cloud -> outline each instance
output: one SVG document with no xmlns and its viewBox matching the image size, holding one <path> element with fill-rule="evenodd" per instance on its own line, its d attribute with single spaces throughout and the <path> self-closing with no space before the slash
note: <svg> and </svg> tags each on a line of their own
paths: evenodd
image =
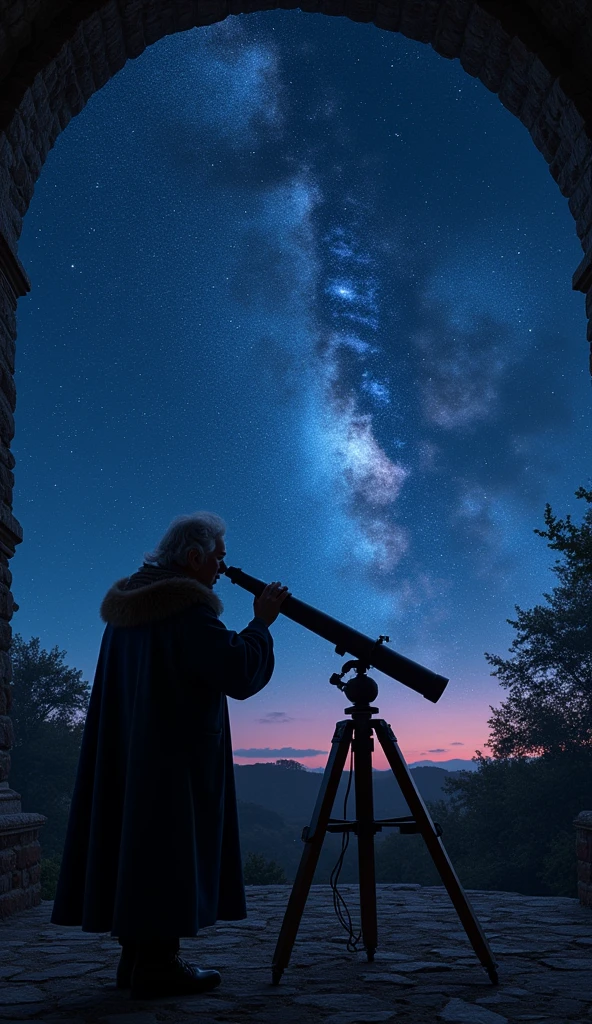
<svg viewBox="0 0 592 1024">
<path fill-rule="evenodd" d="M 284 712 L 280 711 L 278 712 L 269 712 L 257 721 L 264 724 L 282 724 L 282 723 L 294 721 L 295 720 Z"/>
<path fill-rule="evenodd" d="M 370 394 L 373 399 L 381 404 L 390 404 L 390 393 L 388 387 L 383 383 L 370 377 L 369 371 L 364 371 L 362 378 L 362 390 Z"/>
<path fill-rule="evenodd" d="M 428 753 L 432 753 L 432 754 L 448 752 L 448 748 L 435 748 L 427 751 Z"/>
<path fill-rule="evenodd" d="M 349 303 L 358 305 L 373 312 L 377 312 L 376 295 L 376 284 L 372 281 L 365 281 L 362 286 L 350 279 L 340 279 L 338 280 L 330 280 L 326 288 L 326 293 L 334 298 L 339 302 L 344 304 Z"/>
<path fill-rule="evenodd" d="M 463 742 L 459 741 L 454 741 L 450 743 L 450 746 L 464 746 L 465 744 Z"/>
<path fill-rule="evenodd" d="M 358 537 L 351 539 L 359 545 L 359 553 L 377 568 L 384 572 L 391 570 L 400 560 L 407 551 L 409 544 L 408 532 L 396 524 L 385 519 L 375 518 L 365 519 L 357 526 Z"/>
<path fill-rule="evenodd" d="M 470 330 L 453 329 L 442 310 L 432 309 L 430 313 L 430 321 L 438 320 L 438 327 L 420 331 L 415 336 L 414 341 L 427 367 L 420 386 L 424 416 L 429 423 L 447 431 L 459 431 L 490 418 L 494 414 L 499 397 L 499 387 L 506 364 L 512 360 L 507 327 L 489 317 L 483 317 L 481 322 Z"/>
<path fill-rule="evenodd" d="M 284 758 L 307 758 L 327 754 L 327 750 L 305 749 L 286 747 L 281 748 L 244 748 L 234 749 L 233 754 L 238 757 L 251 758 L 277 759 Z"/>
<path fill-rule="evenodd" d="M 245 145 L 257 127 L 278 125 L 281 119 L 280 108 L 281 88 L 278 59 L 274 47 L 249 38 L 248 30 L 236 19 L 228 19 L 221 24 L 200 31 L 201 37 L 191 68 L 195 77 L 195 86 L 192 92 L 195 97 L 195 113 L 199 112 L 199 117 L 210 124 L 218 134 L 224 135 L 232 146 L 237 148 Z"/>
<path fill-rule="evenodd" d="M 285 110 L 281 63 L 274 41 L 257 39 L 257 31 L 243 19 L 228 18 L 224 22 L 191 30 L 172 40 L 162 40 L 160 46 L 168 49 L 167 60 L 155 60 L 151 67 L 152 100 L 159 105 L 158 129 L 150 140 L 150 159 L 156 153 L 176 177 L 178 186 L 191 194 L 195 201 L 204 182 L 215 185 L 220 194 L 227 187 L 255 193 L 293 173 L 292 155 L 283 147 L 274 160 L 269 160 L 269 144 L 280 140 L 284 129 Z M 243 159 L 237 159 L 237 150 Z"/>
<path fill-rule="evenodd" d="M 234 259 L 230 269 L 230 285 L 232 297 L 249 311 L 257 313 L 259 319 L 263 321 L 265 316 L 282 314 L 283 333 L 290 314 L 295 324 L 300 324 L 307 315 L 311 296 L 314 292 L 318 268 L 315 256 L 315 242 L 312 214 L 321 197 L 319 190 L 314 182 L 296 174 L 278 184 L 263 190 L 260 195 L 251 199 L 248 216 L 236 225 L 236 242 Z M 289 339 L 295 332 L 288 331 Z"/>
<path fill-rule="evenodd" d="M 333 350 L 341 347 L 352 350 L 360 355 L 372 354 L 376 354 L 379 350 L 368 342 L 352 334 L 344 334 L 332 333 L 327 340 L 327 350 Z"/>
<path fill-rule="evenodd" d="M 328 252 L 339 260 L 348 262 L 359 265 L 368 265 L 372 263 L 372 258 L 365 253 L 359 251 L 359 247 L 355 238 L 351 232 L 347 232 L 343 227 L 339 226 L 334 228 L 329 232 L 326 240 L 328 243 Z"/>
<path fill-rule="evenodd" d="M 390 504 L 396 499 L 408 474 L 407 469 L 389 459 L 372 432 L 372 416 L 358 412 L 355 400 L 351 397 L 344 401 L 334 401 L 325 424 L 325 436 L 341 475 L 343 482 L 355 497 L 372 506 Z"/>
</svg>

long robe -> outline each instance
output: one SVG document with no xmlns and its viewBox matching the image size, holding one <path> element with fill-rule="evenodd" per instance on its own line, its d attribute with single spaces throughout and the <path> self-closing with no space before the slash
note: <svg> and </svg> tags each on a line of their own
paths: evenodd
<svg viewBox="0 0 592 1024">
<path fill-rule="evenodd" d="M 100 614 L 107 620 L 86 719 L 61 868 L 51 922 L 63 925 L 81 925 L 83 930 L 145 940 L 189 936 L 218 920 L 236 920 L 246 918 L 227 696 L 242 700 L 260 691 L 270 679 L 274 666 L 273 643 L 267 624 L 256 617 L 239 633 L 227 629 L 218 617 L 223 605 L 210 589 L 187 577 L 166 578 L 131 591 L 133 577 L 116 582 L 103 601 Z"/>
</svg>

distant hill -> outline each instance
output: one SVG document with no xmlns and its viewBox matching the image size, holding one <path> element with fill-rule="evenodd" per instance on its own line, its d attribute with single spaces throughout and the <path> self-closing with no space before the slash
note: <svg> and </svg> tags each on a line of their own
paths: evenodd
<svg viewBox="0 0 592 1024">
<path fill-rule="evenodd" d="M 413 768 L 426 766 L 442 768 L 451 772 L 464 770 L 473 771 L 477 770 L 477 765 L 471 760 L 458 758 L 444 761 L 422 760 L 410 763 L 408 767 Z M 325 771 L 323 767 L 309 768 L 305 770 L 312 772 L 321 774 Z"/>
<path fill-rule="evenodd" d="M 478 766 L 471 760 L 460 759 L 458 758 L 444 761 L 439 761 L 425 760 L 414 762 L 408 767 L 413 768 L 427 766 L 439 767 L 452 772 L 464 770 L 473 771 L 477 770 Z"/>
<path fill-rule="evenodd" d="M 322 780 L 322 774 L 301 770 L 288 769 L 271 763 L 257 763 L 252 765 L 235 765 L 235 773 L 237 796 L 242 803 L 257 805 L 279 815 L 288 826 L 302 827 L 310 821 Z M 379 818 L 407 815 L 409 811 L 391 770 L 375 772 L 373 777 L 374 787 L 375 816 Z M 443 787 L 445 781 L 451 773 L 442 768 L 433 766 L 420 766 L 412 769 L 412 776 L 423 798 L 429 802 L 445 798 Z M 343 817 L 343 802 L 347 784 L 348 772 L 343 772 L 333 811 L 333 817 Z M 353 783 L 348 804 L 348 817 L 354 813 Z"/>
</svg>

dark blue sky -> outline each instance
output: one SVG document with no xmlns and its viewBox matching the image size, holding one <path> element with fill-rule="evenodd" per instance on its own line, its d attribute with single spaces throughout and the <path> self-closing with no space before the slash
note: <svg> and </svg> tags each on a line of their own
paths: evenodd
<svg viewBox="0 0 592 1024">
<path fill-rule="evenodd" d="M 548 500 L 561 512 L 579 512 L 573 491 L 590 480 L 591 415 L 583 297 L 571 292 L 569 281 L 582 255 L 568 208 L 523 126 L 483 86 L 427 47 L 367 26 L 293 11 L 251 15 L 165 39 L 125 66 L 60 137 L 48 160 L 26 219 L 20 254 L 34 286 L 19 308 L 15 511 L 26 539 L 14 560 L 17 631 L 68 651 L 68 660 L 92 679 L 102 628 L 97 607 L 111 582 L 134 571 L 176 514 L 208 507 L 227 519 L 229 562 L 265 579 L 281 579 L 298 596 L 369 634 L 389 633 L 393 647 L 452 678 L 438 706 L 383 678 L 379 703 L 410 759 L 468 757 L 486 740 L 488 705 L 501 699 L 482 652 L 507 650 L 514 604 L 532 605 L 551 584 L 550 553 L 534 532 Z M 277 670 L 266 692 L 232 709 L 236 749 L 325 750 L 344 701 L 325 681 L 340 664 L 329 645 L 284 619 L 275 625 Z M 251 616 L 251 598 L 223 579 L 219 585 L 226 625 L 240 629 Z"/>
</svg>

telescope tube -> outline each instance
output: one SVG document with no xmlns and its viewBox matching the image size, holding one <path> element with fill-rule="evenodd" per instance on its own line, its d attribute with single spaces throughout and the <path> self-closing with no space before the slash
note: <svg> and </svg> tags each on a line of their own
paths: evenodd
<svg viewBox="0 0 592 1024">
<path fill-rule="evenodd" d="M 281 613 L 335 645 L 338 654 L 343 655 L 348 652 L 363 663 L 374 667 L 435 703 L 439 700 L 448 682 L 447 678 L 439 675 L 383 645 L 334 618 L 291 596 L 282 601 Z M 228 566 L 223 570 L 232 582 L 258 597 L 266 586 L 264 582 L 243 572 L 240 568 Z"/>
</svg>

